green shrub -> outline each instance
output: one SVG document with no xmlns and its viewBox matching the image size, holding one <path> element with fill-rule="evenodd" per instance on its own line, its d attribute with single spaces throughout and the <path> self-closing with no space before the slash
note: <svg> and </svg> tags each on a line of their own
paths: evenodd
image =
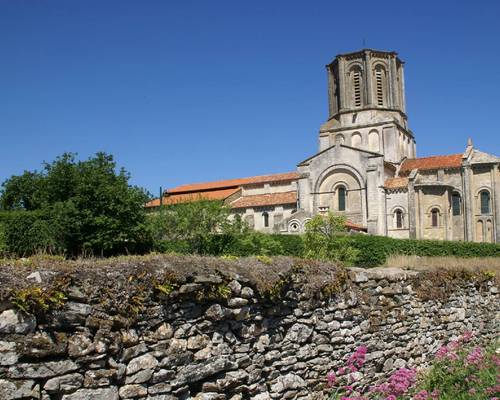
<svg viewBox="0 0 500 400">
<path fill-rule="evenodd" d="M 0 257 L 2 257 L 8 254 L 8 250 L 5 235 L 5 226 L 3 222 L 1 220 L 0 223 Z"/>
<path fill-rule="evenodd" d="M 47 216 L 46 214 L 40 211 L 13 211 L 6 213 L 2 213 L 3 237 L 6 252 L 20 256 L 29 256 L 35 254 L 43 253 L 54 254 L 62 252 L 61 246 L 56 239 L 56 234 L 57 228 Z"/>
<path fill-rule="evenodd" d="M 318 215 L 314 216 L 306 225 L 306 233 L 304 236 L 304 257 L 339 262 L 347 266 L 357 262 L 359 255 L 359 249 L 353 247 L 348 237 L 344 235 L 346 230 L 345 225 L 347 219 L 343 216 L 339 216 L 329 212 L 326 216 Z"/>
<path fill-rule="evenodd" d="M 500 389 L 497 382 L 499 358 L 496 352 L 498 348 L 498 342 L 488 347 L 474 346 L 467 342 L 467 333 L 455 340 L 440 348 L 436 354 L 436 358 L 431 366 L 424 374 L 416 390 L 420 395 L 419 399 L 426 399 L 425 395 L 434 392 L 439 393 L 439 399 L 446 400 L 487 400 L 497 398 Z"/>
<path fill-rule="evenodd" d="M 350 245 L 359 250 L 358 257 L 355 264 L 364 267 L 372 267 L 384 264 L 388 257 L 392 255 L 441 256 L 452 256 L 468 258 L 471 257 L 500 257 L 500 245 L 489 243 L 481 243 L 450 241 L 420 240 L 408 239 L 397 239 L 380 236 L 356 234 L 349 236 L 345 239 Z"/>
</svg>

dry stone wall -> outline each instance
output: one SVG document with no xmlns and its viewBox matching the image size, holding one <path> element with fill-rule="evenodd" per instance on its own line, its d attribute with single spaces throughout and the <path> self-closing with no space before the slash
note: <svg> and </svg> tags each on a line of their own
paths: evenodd
<svg viewBox="0 0 500 400">
<path fill-rule="evenodd" d="M 375 381 L 389 372 L 404 366 L 423 366 L 442 343 L 466 330 L 473 330 L 481 340 L 490 340 L 499 334 L 499 308 L 498 289 L 494 279 L 469 275 L 453 284 L 447 278 L 395 269 L 349 270 L 347 274 L 337 273 L 335 281 L 327 282 L 315 293 L 305 291 L 303 283 L 294 270 L 273 283 L 266 295 L 248 278 L 234 271 L 222 275 L 212 270 L 194 274 L 176 284 L 156 283 L 152 292 L 138 292 L 116 302 L 110 300 L 119 293 L 109 289 L 134 279 L 140 280 L 140 268 L 131 267 L 123 271 L 108 269 L 94 273 L 99 279 L 91 280 L 92 272 L 71 271 L 69 283 L 59 289 L 66 295 L 63 303 L 45 310 L 33 310 L 33 314 L 21 312 L 8 301 L 3 301 L 0 316 L 0 399 L 110 400 L 123 399 L 169 400 L 174 399 L 321 399 L 328 371 L 339 366 L 359 344 L 368 346 L 367 363 L 359 382 L 362 386 Z M 24 274 L 34 283 L 28 288 L 41 287 L 62 273 L 49 269 Z M 125 313 L 119 311 L 120 302 L 135 305 Z M 162 270 L 163 266 L 155 266 L 154 273 Z"/>
</svg>

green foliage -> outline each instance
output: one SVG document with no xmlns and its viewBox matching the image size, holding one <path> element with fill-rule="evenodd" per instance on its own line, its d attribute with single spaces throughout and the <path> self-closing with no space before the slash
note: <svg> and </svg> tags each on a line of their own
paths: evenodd
<svg viewBox="0 0 500 400">
<path fill-rule="evenodd" d="M 53 254 L 62 251 L 60 246 L 56 239 L 57 226 L 53 224 L 44 212 L 40 211 L 14 211 L 10 212 L 2 212 L 0 216 L 3 233 L 3 237 L 5 252 L 13 253 L 19 256 L 28 256 L 34 254 Z"/>
<path fill-rule="evenodd" d="M 452 348 L 453 342 L 451 345 L 445 346 L 439 351 L 444 355 L 435 360 L 429 369 L 424 375 L 419 386 L 419 390 L 430 393 L 434 391 L 439 392 L 439 399 L 446 400 L 488 400 L 493 398 L 499 394 L 498 390 L 499 388 L 497 381 L 499 358 L 495 351 L 498 346 L 492 346 L 487 348 L 468 346 L 461 346 L 457 348 Z"/>
<path fill-rule="evenodd" d="M 449 241 L 420 240 L 404 239 L 397 239 L 380 236 L 366 235 L 357 234 L 344 237 L 344 239 L 348 245 L 353 247 L 359 251 L 356 264 L 363 267 L 372 267 L 383 264 L 390 255 L 444 256 L 467 257 L 500 257 L 500 246 L 496 244 Z"/>
<path fill-rule="evenodd" d="M 346 231 L 345 227 L 346 217 L 340 216 L 329 213 L 326 216 L 316 215 L 306 224 L 306 231 L 304 238 L 305 249 L 304 254 L 306 258 L 329 260 L 347 265 L 353 265 L 358 259 L 360 251 L 351 245 L 347 237 L 340 235 Z"/>
<path fill-rule="evenodd" d="M 215 253 L 211 247 L 216 245 L 211 243 L 212 237 L 217 234 L 225 235 L 238 234 L 248 231 L 240 219 L 229 220 L 230 208 L 219 201 L 210 201 L 200 200 L 186 203 L 164 206 L 158 211 L 148 216 L 150 229 L 154 242 L 155 251 L 168 252 L 206 254 Z"/>
<path fill-rule="evenodd" d="M 116 164 L 111 155 L 99 153 L 85 161 L 76 161 L 74 154 L 66 153 L 53 162 L 44 164 L 42 171 L 26 172 L 20 176 L 13 176 L 3 183 L 0 201 L 0 206 L 10 214 L 18 212 L 6 218 L 5 235 L 9 252 L 19 255 L 28 255 L 43 251 L 51 253 L 62 253 L 72 256 L 85 254 L 106 255 L 134 252 L 143 252 L 149 250 L 150 242 L 149 232 L 146 228 L 144 205 L 149 196 L 141 189 L 128 184 L 130 175 L 123 169 L 116 173 Z"/>
<path fill-rule="evenodd" d="M 14 292 L 9 299 L 15 307 L 24 312 L 34 314 L 39 314 L 47 311 L 51 308 L 56 308 L 62 306 L 67 299 L 63 292 L 55 289 L 48 290 L 37 286 L 31 286 Z"/>
</svg>

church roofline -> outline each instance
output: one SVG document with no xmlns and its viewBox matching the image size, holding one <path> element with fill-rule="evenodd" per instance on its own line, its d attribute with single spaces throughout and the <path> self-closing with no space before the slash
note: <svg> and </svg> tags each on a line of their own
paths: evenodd
<svg viewBox="0 0 500 400">
<path fill-rule="evenodd" d="M 335 144 L 319 152 L 308 158 L 297 164 L 297 166 L 304 166 L 308 162 L 320 155 L 335 147 L 337 145 Z M 357 151 L 358 151 L 372 155 L 374 157 L 383 157 L 383 155 L 379 153 L 374 152 L 358 148 L 356 148 L 343 144 L 339 144 L 339 146 Z"/>
</svg>

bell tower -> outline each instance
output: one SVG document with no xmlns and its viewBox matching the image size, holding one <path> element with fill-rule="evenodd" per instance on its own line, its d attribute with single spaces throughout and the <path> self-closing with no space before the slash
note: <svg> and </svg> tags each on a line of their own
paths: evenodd
<svg viewBox="0 0 500 400">
<path fill-rule="evenodd" d="M 407 157 L 415 157 L 415 140 L 407 125 L 404 80 L 404 63 L 398 56 L 396 52 L 389 52 L 370 49 L 366 49 L 356 52 L 338 55 L 331 63 L 326 66 L 328 77 L 329 119 L 320 129 L 320 151 L 336 144 L 342 144 L 384 154 L 388 161 L 396 163 Z"/>
</svg>

